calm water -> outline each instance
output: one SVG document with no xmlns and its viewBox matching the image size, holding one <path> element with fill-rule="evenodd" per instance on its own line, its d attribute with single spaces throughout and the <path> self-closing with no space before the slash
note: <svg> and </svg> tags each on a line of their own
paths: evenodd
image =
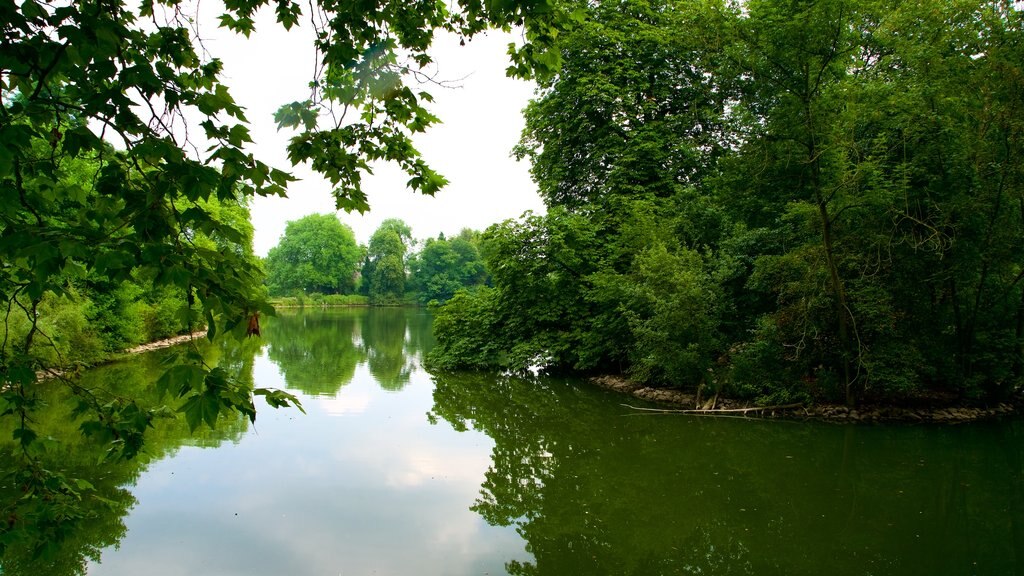
<svg viewBox="0 0 1024 576">
<path fill-rule="evenodd" d="M 432 377 L 421 368 L 422 355 L 431 345 L 429 317 L 420 311 L 389 309 L 286 313 L 266 324 L 264 339 L 235 350 L 212 350 L 215 360 L 263 386 L 287 388 L 300 396 L 307 413 L 263 408 L 254 427 L 241 420 L 225 421 L 216 432 L 190 438 L 180 423 L 164 422 L 155 432 L 147 459 L 95 470 L 95 456 L 84 443 L 69 446 L 63 466 L 94 483 L 116 504 L 71 538 L 54 562 L 44 566 L 14 557 L 2 569 L 3 574 L 178 575 L 584 575 L 605 574 L 1024 575 L 1024 422 L 1018 420 L 949 427 L 821 424 L 634 414 L 620 405 L 620 396 L 562 380 L 527 381 L 485 376 Z M 150 379 L 165 351 L 90 373 L 91 381 L 125 392 Z M 57 412 L 52 425 L 73 440 L 73 424 Z"/>
</svg>

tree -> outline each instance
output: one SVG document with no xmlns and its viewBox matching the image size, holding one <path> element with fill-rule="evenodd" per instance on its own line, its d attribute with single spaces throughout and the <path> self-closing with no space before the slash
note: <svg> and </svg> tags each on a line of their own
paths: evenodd
<svg viewBox="0 0 1024 576">
<path fill-rule="evenodd" d="M 352 293 L 355 286 L 355 273 L 362 254 L 351 228 L 340 222 L 336 216 L 327 214 L 313 214 L 288 223 L 284 234 L 277 245 L 269 251 L 265 263 L 268 286 L 272 295 L 284 295 L 299 290 L 309 293 L 338 294 Z"/>
<path fill-rule="evenodd" d="M 1019 64 L 1009 56 L 1022 31 L 1021 13 L 1003 1 L 978 4 L 932 1 L 896 6 L 883 2 L 841 2 L 810 4 L 750 3 L 749 18 L 736 23 L 735 61 L 752 82 L 743 105 L 750 112 L 750 133 L 733 168 L 735 177 L 722 200 L 737 207 L 736 198 L 758 211 L 740 211 L 749 222 L 764 226 L 769 218 L 783 219 L 793 232 L 787 253 L 767 255 L 756 264 L 751 286 L 778 295 L 770 332 L 808 382 L 837 382 L 848 404 L 866 395 L 903 395 L 928 385 L 966 396 L 1006 394 L 1021 347 L 1016 328 L 1005 319 L 1018 317 L 1014 271 L 1019 268 L 1019 215 L 1010 216 L 1003 203 L 1019 195 L 1019 163 L 1004 155 L 1020 146 L 1019 123 L 1006 121 L 1008 110 L 1019 108 Z M 985 334 L 985 360 L 977 354 L 978 328 Z M 961 98 L 963 85 L 984 87 Z"/>
<path fill-rule="evenodd" d="M 457 296 L 436 315 L 438 345 L 430 359 L 435 367 L 500 368 L 518 370 L 541 367 L 554 371 L 627 371 L 637 379 L 683 386 L 684 376 L 703 375 L 716 350 L 717 294 L 703 258 L 676 236 L 688 217 L 699 217 L 702 196 L 696 186 L 711 170 L 728 143 L 721 135 L 732 88 L 713 74 L 716 52 L 701 43 L 710 35 L 706 7 L 667 1 L 635 1 L 591 6 L 591 18 L 562 39 L 563 65 L 559 75 L 546 82 L 526 111 L 526 127 L 517 153 L 533 161 L 532 173 L 549 208 L 547 214 L 492 226 L 484 234 L 482 250 L 495 290 Z M 679 35 L 682 26 L 693 34 Z M 493 340 L 481 347 L 480 339 Z"/>
<path fill-rule="evenodd" d="M 547 205 L 578 209 L 605 202 L 610 196 L 642 194 L 664 197 L 673 195 L 681 185 L 696 183 L 713 165 L 727 143 L 722 138 L 722 118 L 725 107 L 734 94 L 722 79 L 709 73 L 716 65 L 714 52 L 706 48 L 710 41 L 708 9 L 701 3 L 685 7 L 671 0 L 631 0 L 595 4 L 588 19 L 560 42 L 564 59 L 558 75 L 541 83 L 538 95 L 525 109 L 526 126 L 516 155 L 530 158 L 532 174 Z"/>
<path fill-rule="evenodd" d="M 1024 388 L 1024 178 L 1020 47 L 1024 44 L 1024 12 L 1010 2 L 842 0 L 831 2 L 680 2 L 637 0 L 589 6 L 592 19 L 563 37 L 563 72 L 545 82 L 530 107 L 519 154 L 529 157 L 549 214 L 491 227 L 483 249 L 495 290 L 458 296 L 438 313 L 434 366 L 608 370 L 664 385 L 695 387 L 708 380 L 730 393 L 768 403 L 810 399 L 900 401 L 918 394 L 950 394 L 969 401 L 1004 398 Z"/>
<path fill-rule="evenodd" d="M 406 254 L 412 241 L 410 227 L 399 219 L 387 219 L 382 222 L 370 239 L 361 273 L 363 283 L 362 288 L 363 293 L 369 296 L 371 303 L 380 304 L 392 304 L 401 301 L 405 294 L 406 266 Z"/>
<path fill-rule="evenodd" d="M 441 302 L 449 300 L 458 290 L 482 285 L 486 282 L 488 276 L 477 245 L 479 233 L 466 229 L 453 239 L 447 240 L 442 233 L 437 239 L 428 239 L 420 252 L 410 256 L 410 272 L 409 283 L 418 296 L 419 301 L 424 304 L 434 301 Z"/>
<path fill-rule="evenodd" d="M 213 218 L 204 204 L 214 200 L 243 205 L 254 195 L 283 195 L 292 176 L 258 160 L 245 149 L 251 141 L 243 109 L 220 79 L 222 63 L 199 48 L 194 26 L 199 3 L 145 0 L 136 7 L 119 0 L 56 2 L 0 0 L 0 196 L 0 296 L 6 308 L 5 323 L 22 319 L 29 328 L 0 352 L 0 414 L 17 416 L 25 464 L 44 475 L 29 413 L 38 370 L 61 368 L 35 351 L 47 338 L 38 315 L 45 298 L 70 294 L 67 278 L 93 273 L 116 283 L 138 274 L 150 280 L 155 290 L 178 289 L 193 313 L 201 312 L 211 340 L 226 332 L 257 334 L 259 313 L 272 313 L 264 298 L 259 265 L 235 251 L 214 249 L 194 240 L 197 234 L 243 241 L 234 223 Z M 410 138 L 438 120 L 423 106 L 430 94 L 409 86 L 421 67 L 431 62 L 427 51 L 436 30 L 469 37 L 491 26 L 525 25 L 525 44 L 512 49 L 510 74 L 550 76 L 560 63 L 554 37 L 571 20 L 569 12 L 554 0 L 492 4 L 371 2 L 354 11 L 350 3 L 319 2 L 308 5 L 319 54 L 309 100 L 284 105 L 276 115 L 280 126 L 297 131 L 287 151 L 293 163 L 308 162 L 333 183 L 337 208 L 365 210 L 369 207 L 359 181 L 373 160 L 394 162 L 407 172 L 411 189 L 433 195 L 446 181 L 422 161 Z M 253 394 L 264 394 L 275 407 L 295 400 L 284 393 L 251 387 L 204 363 L 197 352 L 186 365 L 172 367 L 158 384 L 186 402 L 181 408 L 191 426 L 213 425 L 222 409 L 255 417 Z M 130 398 L 98 399 L 68 379 L 62 379 L 96 415 L 117 454 L 134 456 L 155 412 L 140 409 Z M 243 35 L 252 32 L 255 11 L 274 7 L 279 25 L 289 30 L 303 15 L 302 4 L 293 0 L 228 2 L 221 8 L 220 25 Z M 71 183 L 61 168 L 81 157 L 94 163 L 86 179 Z M 43 483 L 35 495 L 76 492 L 69 483 Z"/>
</svg>

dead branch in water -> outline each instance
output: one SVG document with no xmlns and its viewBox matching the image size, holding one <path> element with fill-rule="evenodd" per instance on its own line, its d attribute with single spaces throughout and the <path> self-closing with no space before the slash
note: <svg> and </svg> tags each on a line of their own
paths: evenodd
<svg viewBox="0 0 1024 576">
<path fill-rule="evenodd" d="M 705 415 L 736 414 L 746 414 L 752 412 L 762 412 L 772 410 L 783 410 L 794 409 L 803 407 L 802 403 L 757 407 L 726 409 L 666 409 L 638 407 L 627 404 L 620 404 L 631 409 L 640 411 L 665 414 L 682 414 Z"/>
</svg>

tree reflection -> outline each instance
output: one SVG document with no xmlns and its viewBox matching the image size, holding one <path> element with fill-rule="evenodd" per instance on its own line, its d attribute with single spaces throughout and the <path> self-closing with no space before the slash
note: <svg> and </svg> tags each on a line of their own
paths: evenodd
<svg viewBox="0 0 1024 576">
<path fill-rule="evenodd" d="M 401 308 L 375 308 L 367 310 L 362 327 L 362 340 L 369 371 L 382 389 L 390 391 L 400 391 L 408 382 L 414 365 L 413 360 L 407 353 L 406 347 L 409 309 Z"/>
<path fill-rule="evenodd" d="M 531 562 L 508 562 L 506 569 L 515 575 L 606 574 L 868 574 L 872 573 L 955 574 L 977 561 L 980 573 L 1012 573 L 1019 568 L 1013 549 L 1015 536 L 992 527 L 1020 524 L 1024 520 L 1007 499 L 1019 493 L 1019 467 L 996 448 L 1011 428 L 1001 423 L 954 429 L 887 427 L 850 427 L 810 423 L 638 415 L 620 406 L 621 396 L 550 379 L 527 380 L 467 375 L 437 375 L 431 419 L 444 419 L 458 430 L 477 429 L 493 439 L 492 461 L 473 509 L 492 525 L 514 526 L 534 557 Z"/>
<path fill-rule="evenodd" d="M 432 327 L 433 320 L 431 314 L 423 309 L 406 309 L 405 315 L 408 327 L 406 346 L 406 354 L 409 360 L 421 365 L 424 356 L 435 344 Z"/>
<path fill-rule="evenodd" d="M 66 478 L 82 497 L 58 501 L 22 498 L 25 474 L 31 472 L 19 447 L 9 440 L 0 445 L 0 539 L 4 552 L 0 562 L 0 572 L 6 576 L 71 576 L 85 573 L 87 561 L 98 560 L 101 549 L 117 544 L 126 534 L 124 518 L 136 503 L 130 489 L 149 464 L 171 455 L 183 445 L 217 446 L 225 440 L 237 441 L 248 428 L 248 421 L 240 414 L 222 415 L 215 430 L 201 429 L 192 435 L 182 418 L 167 418 L 156 421 L 155 428 L 148 432 L 143 452 L 130 461 L 113 461 L 103 459 L 107 448 L 83 436 L 79 429 L 80 420 L 71 415 L 76 402 L 65 387 L 56 385 L 43 388 L 39 398 L 47 407 L 37 411 L 35 425 L 41 436 L 60 440 L 39 457 L 39 465 Z M 80 384 L 100 395 L 135 397 L 143 407 L 155 407 L 168 402 L 168 398 L 160 398 L 152 385 L 166 367 L 161 363 L 178 352 L 163 350 L 88 371 L 81 376 Z M 258 344 L 231 345 L 227 343 L 224 348 L 206 350 L 207 363 L 224 367 L 244 382 L 252 382 L 252 358 Z M 11 438 L 10 426 L 5 423 L 0 438 Z"/>
<path fill-rule="evenodd" d="M 310 395 L 334 396 L 345 385 L 350 382 L 360 361 L 364 358 L 364 352 L 357 347 L 353 337 L 359 332 L 362 310 L 345 308 L 327 310 L 310 313 L 288 311 L 279 313 L 267 322 L 264 335 L 268 343 L 268 356 L 281 370 L 288 388 Z"/>
</svg>

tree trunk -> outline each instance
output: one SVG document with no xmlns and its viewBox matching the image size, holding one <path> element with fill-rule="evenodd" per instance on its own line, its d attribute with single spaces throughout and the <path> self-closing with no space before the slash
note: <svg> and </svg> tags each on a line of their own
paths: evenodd
<svg viewBox="0 0 1024 576">
<path fill-rule="evenodd" d="M 851 373 L 851 363 L 854 357 L 850 332 L 849 312 L 844 283 L 840 275 L 836 261 L 833 237 L 832 221 L 828 208 L 829 199 L 823 194 L 819 152 L 815 143 L 813 115 L 808 101 L 805 105 L 806 120 L 810 137 L 807 147 L 811 174 L 811 184 L 821 226 L 821 237 L 832 295 L 835 301 L 837 329 L 840 347 L 841 367 L 846 405 L 853 407 L 858 399 Z"/>
</svg>

